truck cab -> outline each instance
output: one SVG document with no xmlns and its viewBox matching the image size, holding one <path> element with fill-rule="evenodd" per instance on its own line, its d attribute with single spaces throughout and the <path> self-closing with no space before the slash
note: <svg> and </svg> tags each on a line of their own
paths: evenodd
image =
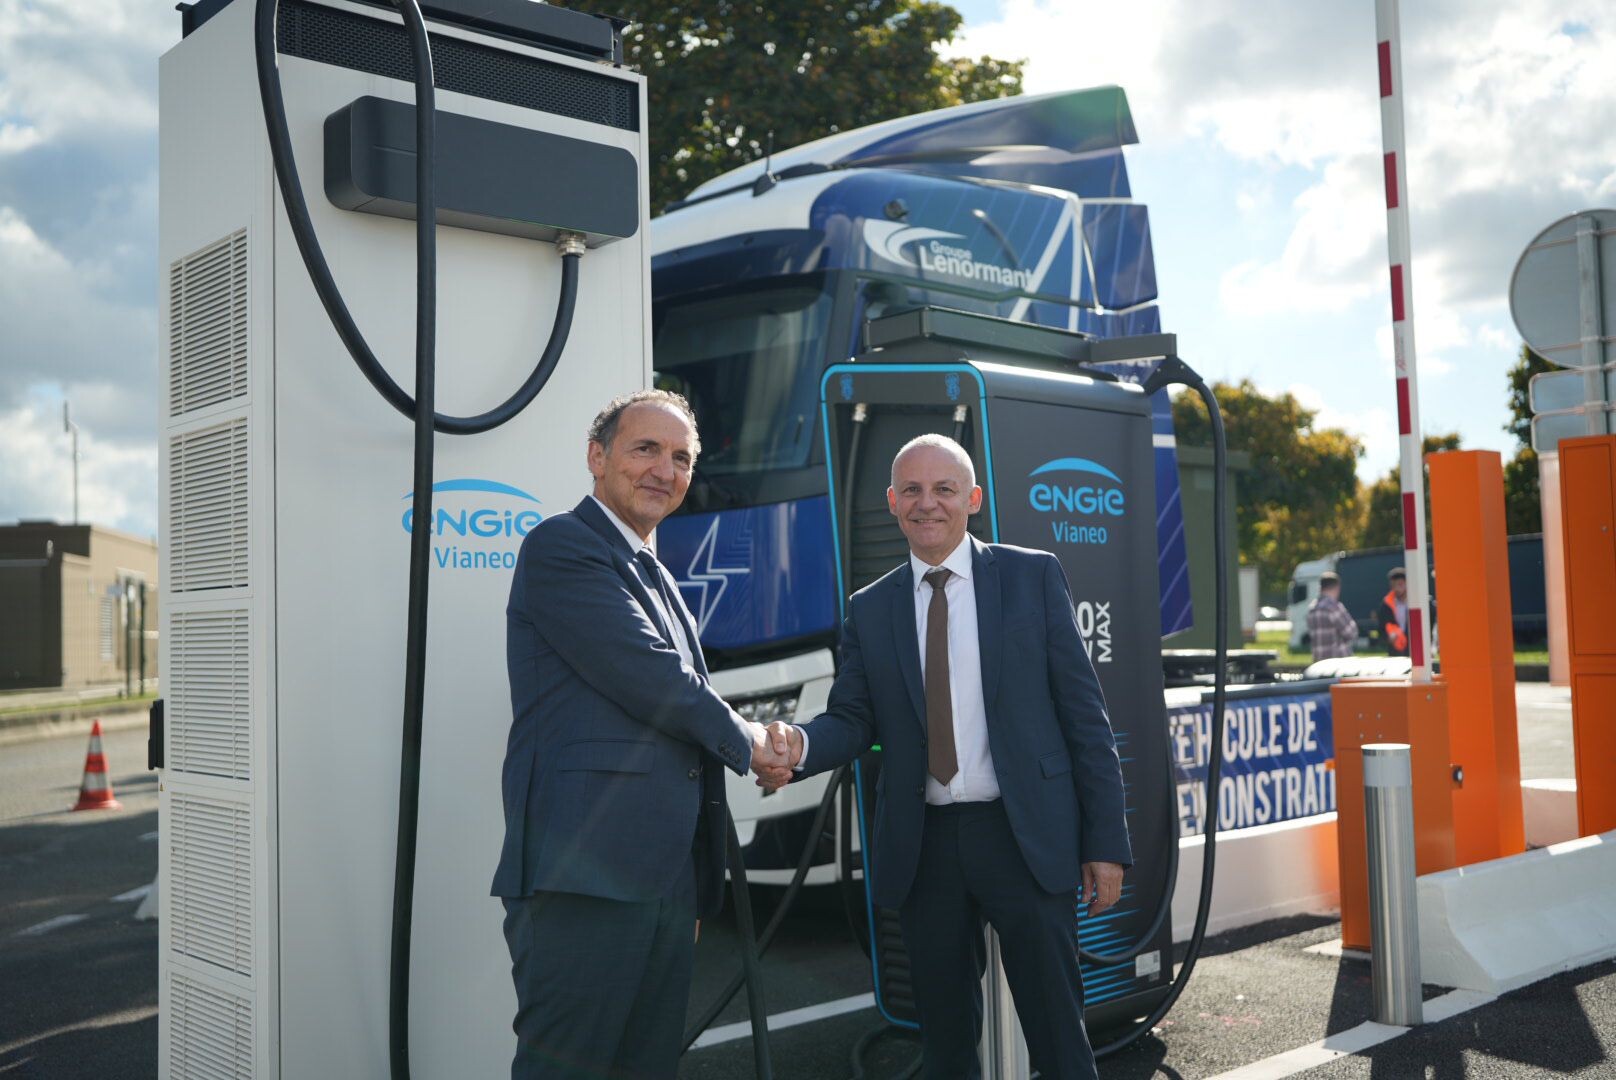
<svg viewBox="0 0 1616 1080">
<path fill-rule="evenodd" d="M 1107 337 L 1161 330 L 1147 208 L 1132 199 L 1122 147 L 1137 140 L 1122 89 L 1103 88 L 971 104 L 833 135 L 711 180 L 651 223 L 655 385 L 685 394 L 696 412 L 702 446 L 687 500 L 658 530 L 658 549 L 694 615 L 715 686 L 743 714 L 761 721 L 807 719 L 823 708 L 833 675 L 838 599 L 819 390 L 824 369 L 856 354 L 866 320 L 912 307 L 939 306 Z M 822 778 L 764 797 L 749 781 L 732 778 L 731 803 L 753 880 L 786 880 L 805 841 L 806 813 L 821 800 Z M 1163 635 L 1187 628 L 1192 618 L 1169 402 L 1162 391 L 1153 403 Z M 809 882 L 834 880 L 836 866 L 811 869 Z M 1146 368 L 1115 373 L 1142 380 Z"/>
</svg>

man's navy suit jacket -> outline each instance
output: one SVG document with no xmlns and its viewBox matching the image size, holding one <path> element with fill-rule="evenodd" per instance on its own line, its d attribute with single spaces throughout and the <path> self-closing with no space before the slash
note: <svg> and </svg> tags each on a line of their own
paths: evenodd
<svg viewBox="0 0 1616 1080">
<path fill-rule="evenodd" d="M 1068 584 L 1059 562 L 1049 553 L 1005 545 L 985 545 L 972 538 L 972 570 L 989 747 L 1004 806 L 1022 855 L 1039 885 L 1051 892 L 1074 890 L 1081 881 L 1081 862 L 1100 861 L 1131 865 L 1120 764 L 1101 689 L 1076 625 Z M 874 900 L 885 908 L 900 908 L 911 887 L 921 847 L 927 771 L 925 708 L 911 563 L 904 564 L 852 596 L 843 629 L 842 661 L 824 713 L 804 725 L 810 739 L 802 776 L 850 762 L 875 743 L 882 747 L 871 852 Z"/>
<path fill-rule="evenodd" d="M 507 607 L 507 657 L 513 712 L 502 783 L 506 830 L 492 895 L 515 898 L 545 890 L 640 902 L 669 894 L 695 848 L 698 915 L 711 914 L 721 905 L 726 831 L 723 765 L 744 776 L 751 760 L 751 742 L 728 706 L 709 685 L 694 623 L 670 577 L 659 569 L 693 652 L 694 671 L 684 665 L 639 573 L 627 541 L 593 500 L 586 497 L 574 511 L 545 519 L 524 538 Z"/>
</svg>

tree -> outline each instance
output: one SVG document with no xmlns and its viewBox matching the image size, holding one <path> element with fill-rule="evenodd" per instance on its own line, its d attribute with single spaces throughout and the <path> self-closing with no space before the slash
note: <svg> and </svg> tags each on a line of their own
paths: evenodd
<svg viewBox="0 0 1616 1080">
<path fill-rule="evenodd" d="M 1504 428 L 1516 437 L 1518 446 L 1515 456 L 1503 465 L 1506 525 L 1509 535 L 1540 532 L 1542 525 L 1537 456 L 1530 443 L 1530 425 L 1531 413 L 1528 396 L 1528 384 L 1533 375 L 1558 369 L 1523 344 L 1519 357 L 1508 371 L 1510 421 Z"/>
<path fill-rule="evenodd" d="M 984 57 L 974 60 L 940 58 L 934 46 L 951 41 L 963 22 L 957 10 L 937 0 L 844 0 L 805 4 L 695 0 L 684 2 L 582 0 L 568 6 L 629 19 L 632 24 L 625 32 L 625 61 L 649 78 L 651 204 L 654 213 L 706 180 L 764 155 L 772 131 L 774 148 L 784 149 L 830 134 L 913 113 L 1021 93 L 1023 63 Z"/>
<path fill-rule="evenodd" d="M 1363 547 L 1402 546 L 1404 539 L 1404 526 L 1402 514 L 1400 466 L 1390 470 L 1365 489 L 1365 510 L 1364 527 L 1357 546 Z M 1460 449 L 1460 435 L 1452 434 L 1425 436 L 1422 442 L 1422 460 L 1431 453 Z M 1428 529 L 1430 520 L 1429 485 L 1427 481 L 1426 490 L 1426 519 Z"/>
<path fill-rule="evenodd" d="M 1237 529 L 1242 560 L 1259 568 L 1261 590 L 1266 594 L 1284 591 L 1296 564 L 1329 552 L 1354 547 L 1362 524 L 1356 465 L 1363 452 L 1359 439 L 1338 428 L 1314 429 L 1315 411 L 1303 407 L 1291 393 L 1269 398 L 1247 379 L 1235 384 L 1219 383 L 1213 387 L 1223 413 L 1229 449 L 1249 453 L 1252 466 L 1237 477 Z M 1176 437 L 1186 445 L 1210 445 L 1209 418 L 1198 396 L 1186 390 L 1173 399 L 1173 412 Z"/>
</svg>

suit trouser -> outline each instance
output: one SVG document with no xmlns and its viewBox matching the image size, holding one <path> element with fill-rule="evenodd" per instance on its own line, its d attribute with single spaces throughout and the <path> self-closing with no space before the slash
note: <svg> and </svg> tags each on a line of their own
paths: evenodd
<svg viewBox="0 0 1616 1080">
<path fill-rule="evenodd" d="M 1082 987 L 1076 950 L 1075 891 L 1053 894 L 1040 887 L 1023 859 L 1001 801 L 926 807 L 921 850 L 915 881 L 899 914 L 921 1026 L 924 1075 L 929 1080 L 973 1080 L 981 1075 L 978 1054 L 983 1014 L 981 979 L 986 967 L 984 920 L 998 933 L 1004 966 L 1033 1067 L 1047 1080 L 1096 1077 L 1096 1068 L 1083 1020 Z"/>
<path fill-rule="evenodd" d="M 519 1041 L 511 1072 L 513 1080 L 669 1080 L 676 1075 L 692 973 L 696 911 L 693 861 L 668 896 L 644 902 L 626 902 L 560 892 L 540 892 L 524 898 L 506 898 L 504 931 L 512 959 L 519 1008 L 513 1026 Z"/>
</svg>

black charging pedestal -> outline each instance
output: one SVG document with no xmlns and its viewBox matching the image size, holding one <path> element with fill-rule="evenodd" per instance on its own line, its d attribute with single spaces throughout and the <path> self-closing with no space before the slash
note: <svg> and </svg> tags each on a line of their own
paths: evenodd
<svg viewBox="0 0 1616 1080">
<path fill-rule="evenodd" d="M 1093 954 L 1139 953 L 1120 963 L 1082 965 L 1088 1022 L 1102 1026 L 1143 1015 L 1165 995 L 1171 975 L 1171 919 L 1161 919 L 1150 942 L 1141 942 L 1169 895 L 1178 827 L 1168 792 L 1151 409 L 1147 394 L 1089 365 L 1174 355 L 1173 335 L 1097 340 L 1082 335 L 943 309 L 921 308 L 872 321 L 866 328 L 866 349 L 851 362 L 828 368 L 820 387 L 843 613 L 846 597 L 902 563 L 907 545 L 885 502 L 893 455 L 906 441 L 925 432 L 950 436 L 968 450 L 985 497 L 968 528 L 979 539 L 1042 549 L 1058 555 L 1070 583 L 1078 622 L 1106 697 L 1123 767 L 1127 817 L 1135 859 L 1116 908 L 1092 919 L 1075 909 L 1074 923 L 1081 947 Z M 894 1024 L 917 1026 L 907 962 L 895 915 L 868 899 L 866 903 L 878 1007 Z M 872 751 L 857 766 L 861 825 L 873 813 L 880 752 Z"/>
</svg>

